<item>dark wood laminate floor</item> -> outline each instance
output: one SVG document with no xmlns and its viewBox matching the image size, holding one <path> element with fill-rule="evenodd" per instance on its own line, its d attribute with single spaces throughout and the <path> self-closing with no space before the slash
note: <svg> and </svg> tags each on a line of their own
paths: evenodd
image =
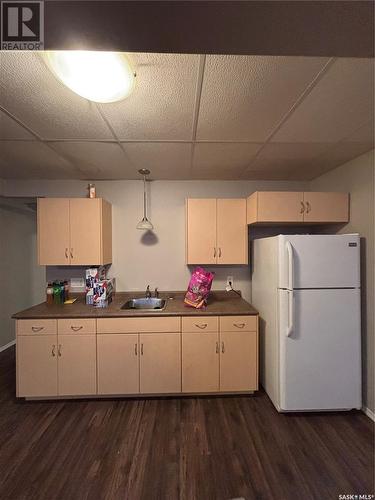
<svg viewBox="0 0 375 500">
<path fill-rule="evenodd" d="M 243 497 L 247 500 L 254 499 L 338 499 L 339 494 L 374 494 L 373 423 L 359 411 L 346 414 L 279 415 L 263 392 L 251 397 L 157 399 L 50 402 L 18 402 L 15 398 L 15 365 L 13 348 L 0 354 L 0 499 L 5 500 L 33 499 L 42 500 L 105 500 L 167 499 L 213 500 Z"/>
</svg>

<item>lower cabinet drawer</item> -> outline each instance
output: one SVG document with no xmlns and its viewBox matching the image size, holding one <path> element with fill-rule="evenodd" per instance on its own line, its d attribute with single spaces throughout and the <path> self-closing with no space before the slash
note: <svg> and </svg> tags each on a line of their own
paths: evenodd
<svg viewBox="0 0 375 500">
<path fill-rule="evenodd" d="M 244 316 L 220 316 L 220 331 L 230 332 L 251 331 L 257 331 L 258 319 L 257 315 L 248 316 L 242 315 Z"/>
<path fill-rule="evenodd" d="M 17 335 L 33 335 L 38 334 L 49 335 L 53 335 L 57 334 L 57 319 L 26 319 L 24 320 L 17 320 Z"/>
<path fill-rule="evenodd" d="M 219 327 L 219 318 L 214 316 L 194 316 L 192 317 L 182 317 L 182 332 L 217 332 Z"/>
<path fill-rule="evenodd" d="M 87 319 L 76 319 L 58 319 L 58 334 L 96 334 L 96 319 L 91 318 Z"/>
</svg>

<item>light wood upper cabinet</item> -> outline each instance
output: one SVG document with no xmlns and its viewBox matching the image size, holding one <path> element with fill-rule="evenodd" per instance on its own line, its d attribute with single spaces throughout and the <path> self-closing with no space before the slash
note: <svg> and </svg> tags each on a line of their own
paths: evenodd
<svg viewBox="0 0 375 500">
<path fill-rule="evenodd" d="M 139 393 L 139 355 L 138 334 L 101 334 L 97 336 L 97 358 L 98 394 L 134 394 Z"/>
<path fill-rule="evenodd" d="M 187 264 L 216 264 L 217 260 L 216 255 L 216 226 L 217 222 L 216 203 L 216 199 L 188 199 L 186 206 L 186 215 L 187 219 L 186 223 L 187 233 Z"/>
<path fill-rule="evenodd" d="M 349 218 L 349 197 L 347 193 L 327 192 L 304 192 L 304 199 L 305 210 L 304 215 L 304 221 L 314 223 L 318 222 L 325 223 L 323 222 L 332 223 L 348 222 Z"/>
<path fill-rule="evenodd" d="M 143 333 L 139 335 L 140 349 L 140 392 L 145 394 L 158 393 L 176 393 L 181 392 L 181 337 L 180 333 Z"/>
<path fill-rule="evenodd" d="M 187 199 L 186 206 L 187 264 L 248 264 L 246 211 L 246 199 Z"/>
<path fill-rule="evenodd" d="M 259 191 L 252 194 L 247 200 L 247 224 L 266 223 L 270 224 L 302 223 L 328 223 L 347 222 L 349 219 L 349 198 L 347 193 L 311 192 L 263 192 Z"/>
<path fill-rule="evenodd" d="M 257 331 L 251 332 L 220 332 L 220 389 L 222 392 L 253 391 L 258 389 L 258 362 L 257 357 L 258 353 L 257 344 Z"/>
<path fill-rule="evenodd" d="M 60 396 L 89 395 L 96 394 L 97 390 L 96 385 L 96 335 L 79 335 L 63 334 L 58 336 L 58 347 L 57 351 L 58 357 L 58 393 Z"/>
<path fill-rule="evenodd" d="M 39 265 L 70 265 L 70 232 L 69 209 L 69 199 L 59 198 L 42 198 L 37 200 L 38 248 Z"/>
<path fill-rule="evenodd" d="M 247 245 L 248 239 L 246 219 L 246 199 L 217 199 L 217 264 L 246 264 L 248 260 L 248 249 Z"/>
<path fill-rule="evenodd" d="M 94 199 L 78 198 L 65 199 L 61 198 L 43 198 L 38 200 L 38 252 L 40 265 L 100 265 L 112 263 L 112 212 L 111 205 L 103 199 L 99 198 Z"/>
<path fill-rule="evenodd" d="M 17 339 L 17 397 L 45 397 L 57 395 L 57 335 L 29 335 L 19 336 Z"/>
</svg>

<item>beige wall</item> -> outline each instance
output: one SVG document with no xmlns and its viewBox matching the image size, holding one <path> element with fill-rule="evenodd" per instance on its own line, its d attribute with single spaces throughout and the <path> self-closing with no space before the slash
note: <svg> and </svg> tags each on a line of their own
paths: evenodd
<svg viewBox="0 0 375 500">
<path fill-rule="evenodd" d="M 121 291 L 134 290 L 144 290 L 148 283 L 152 289 L 156 286 L 163 290 L 186 290 L 191 271 L 185 264 L 185 197 L 245 197 L 257 189 L 285 190 L 290 189 L 302 190 L 308 187 L 308 183 L 282 182 L 221 181 L 155 181 L 150 183 L 150 207 L 149 214 L 155 228 L 155 234 L 152 238 L 144 232 L 136 229 L 136 225 L 142 216 L 142 181 L 96 181 L 97 194 L 113 204 L 113 264 L 110 273 L 117 278 L 117 289 Z M 86 196 L 87 182 L 73 181 L 7 181 L 6 186 L 7 195 L 14 196 Z M 242 290 L 244 296 L 247 300 L 251 300 L 250 266 L 213 266 L 216 275 L 213 285 L 213 289 L 224 289 L 227 275 L 233 275 L 235 287 Z M 51 278 L 54 272 L 47 274 Z M 62 277 L 60 268 L 58 276 Z"/>
<path fill-rule="evenodd" d="M 375 251 L 374 240 L 374 151 L 371 151 L 319 177 L 311 182 L 311 190 L 334 191 L 350 191 L 351 205 L 350 223 L 339 230 L 344 233 L 358 232 L 361 237 L 362 297 L 363 366 L 364 405 L 372 411 L 375 412 L 374 393 L 374 360 L 375 356 L 374 339 L 374 258 Z"/>
<path fill-rule="evenodd" d="M 10 207 L 4 208 L 0 207 L 0 274 L 2 283 L 0 305 L 0 348 L 14 339 L 14 325 L 10 315 L 16 312 L 44 300 L 45 274 L 43 268 L 37 267 L 36 244 L 36 215 L 19 209 Z"/>
</svg>

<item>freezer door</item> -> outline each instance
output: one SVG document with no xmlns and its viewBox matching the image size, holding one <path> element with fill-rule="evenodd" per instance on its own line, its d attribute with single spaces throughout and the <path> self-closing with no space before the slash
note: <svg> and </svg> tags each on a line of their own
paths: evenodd
<svg viewBox="0 0 375 500">
<path fill-rule="evenodd" d="M 360 287 L 360 243 L 358 234 L 352 235 L 279 235 L 279 288 L 289 288 L 289 266 L 293 265 L 293 288 L 327 288 Z M 289 255 L 291 246 L 292 252 L 292 263 Z"/>
<path fill-rule="evenodd" d="M 342 289 L 340 290 L 296 290 L 292 292 L 279 290 L 280 386 L 280 411 L 317 410 L 325 410 L 361 408 L 361 347 L 360 324 L 360 290 Z M 289 301 L 293 295 L 293 307 L 289 308 Z M 292 331 L 288 334 L 290 324 L 294 325 Z"/>
</svg>

